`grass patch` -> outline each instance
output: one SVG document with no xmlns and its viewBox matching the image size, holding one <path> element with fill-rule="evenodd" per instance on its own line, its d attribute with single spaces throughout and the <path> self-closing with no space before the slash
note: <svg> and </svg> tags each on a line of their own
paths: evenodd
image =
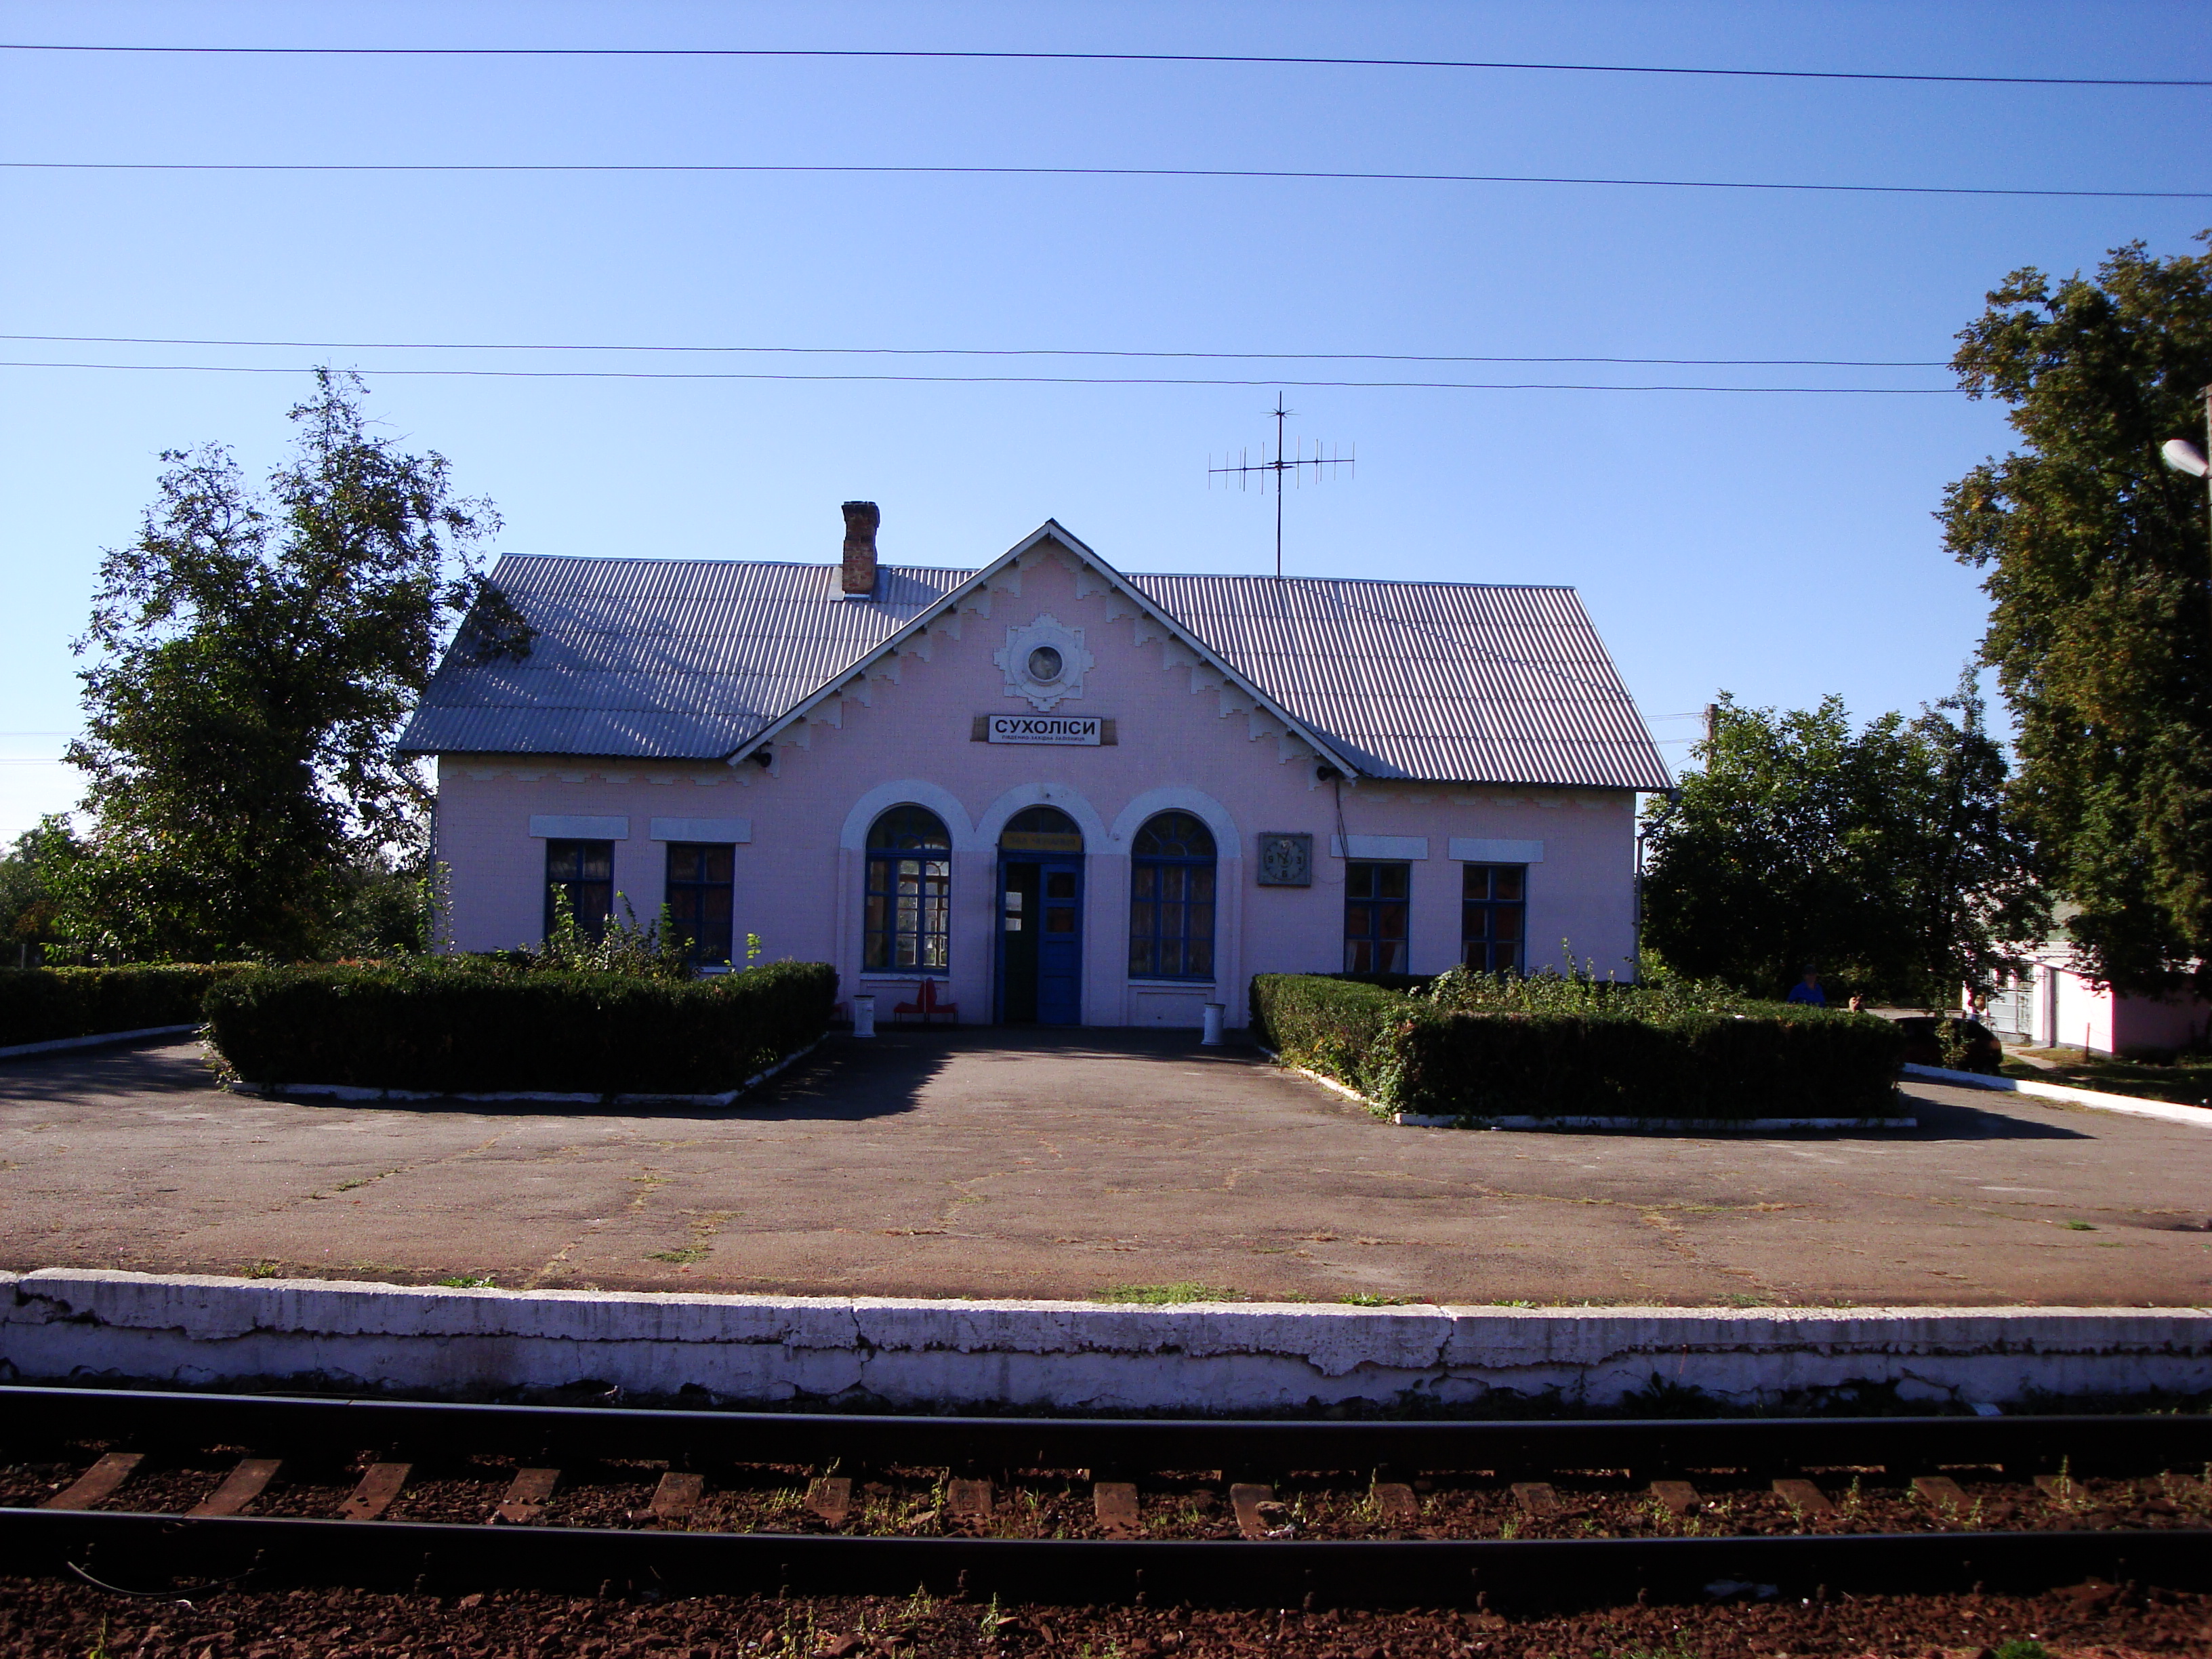
<svg viewBox="0 0 2212 1659">
<path fill-rule="evenodd" d="M 671 1250 L 648 1253 L 647 1259 L 679 1265 L 690 1265 L 702 1260 L 711 1253 L 711 1246 L 701 1243 Z"/>
<path fill-rule="evenodd" d="M 1234 1291 L 1195 1282 L 1182 1282 L 1161 1285 L 1127 1285 L 1110 1286 L 1093 1298 L 1103 1303 L 1143 1305 L 1166 1305 L 1193 1303 L 1236 1301 Z"/>
<path fill-rule="evenodd" d="M 2094 1055 L 2085 1058 L 2079 1048 L 2046 1048 L 2020 1051 L 2051 1064 L 2046 1066 L 2032 1066 L 2012 1054 L 2007 1054 L 2001 1066 L 2002 1074 L 2012 1079 L 2051 1083 L 2187 1105 L 2212 1105 L 2212 1055 L 2181 1054 L 2168 1063 Z"/>
<path fill-rule="evenodd" d="M 279 1261 L 264 1259 L 249 1264 L 243 1270 L 243 1276 L 250 1279 L 267 1279 L 279 1276 L 283 1270 L 283 1264 Z"/>
<path fill-rule="evenodd" d="M 2063 1224 L 2067 1230 L 2086 1231 L 2097 1230 L 2094 1224 L 2076 1219 L 2066 1221 Z"/>
<path fill-rule="evenodd" d="M 1340 1304 L 1360 1307 L 1387 1307 L 1425 1304 L 1428 1298 L 1411 1296 L 1398 1296 L 1364 1292 L 1341 1295 L 1338 1299 Z"/>
<path fill-rule="evenodd" d="M 492 1275 L 486 1274 L 478 1276 L 458 1275 L 439 1279 L 433 1281 L 434 1286 L 452 1289 L 477 1289 L 495 1287 Z"/>
<path fill-rule="evenodd" d="M 397 1168 L 379 1172 L 373 1176 L 347 1180 L 336 1184 L 331 1190 L 333 1194 L 349 1192 L 362 1188 L 401 1172 Z"/>
</svg>

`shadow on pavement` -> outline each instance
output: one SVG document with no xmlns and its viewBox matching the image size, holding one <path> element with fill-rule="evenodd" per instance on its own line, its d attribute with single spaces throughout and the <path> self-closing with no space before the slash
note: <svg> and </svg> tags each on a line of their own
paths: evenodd
<svg viewBox="0 0 2212 1659">
<path fill-rule="evenodd" d="M 761 1121 L 849 1121 L 890 1116 L 911 1109 L 922 1089 L 955 1059 L 1058 1066 L 1093 1059 L 1206 1064 L 1249 1064 L 1259 1061 L 1257 1051 L 1243 1043 L 1202 1049 L 1196 1030 L 1004 1027 L 893 1028 L 884 1028 L 872 1042 L 837 1035 L 816 1055 L 739 1102 L 728 1115 Z"/>
<path fill-rule="evenodd" d="M 1249 1043 L 1203 1049 L 1196 1030 L 962 1027 L 885 1030 L 872 1042 L 836 1030 L 817 1052 L 728 1107 L 472 1101 L 459 1099 L 361 1101 L 317 1096 L 232 1096 L 240 1104 L 283 1103 L 301 1107 L 486 1118 L 614 1115 L 671 1121 L 860 1121 L 909 1113 L 933 1079 L 957 1059 L 1057 1067 L 1089 1060 L 1243 1065 L 1264 1063 Z M 0 1097 L 20 1103 L 80 1101 L 89 1096 L 122 1096 L 158 1101 L 161 1097 L 212 1093 L 219 1086 L 197 1042 L 166 1039 L 0 1061 Z"/>
<path fill-rule="evenodd" d="M 2092 1132 L 2035 1118 L 1942 1101 L 1907 1091 L 1920 1127 L 1915 1131 L 1901 1132 L 1897 1138 L 1913 1140 L 2096 1139 Z"/>
<path fill-rule="evenodd" d="M 0 1097 L 16 1102 L 80 1100 L 88 1093 L 177 1092 L 212 1090 L 216 1082 L 198 1042 L 172 1036 L 0 1060 Z"/>
</svg>

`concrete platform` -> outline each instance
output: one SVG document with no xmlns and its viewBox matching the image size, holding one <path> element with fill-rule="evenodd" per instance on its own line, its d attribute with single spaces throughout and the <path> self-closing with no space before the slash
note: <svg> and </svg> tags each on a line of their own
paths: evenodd
<svg viewBox="0 0 2212 1659">
<path fill-rule="evenodd" d="M 2191 1307 L 2211 1304 L 2212 1132 L 1916 1082 L 1917 1131 L 1665 1139 L 1396 1128 L 1244 1049 L 1201 1050 L 1188 1033 L 891 1033 L 872 1045 L 841 1039 L 735 1108 L 650 1112 L 260 1101 L 215 1090 L 193 1045 L 47 1055 L 0 1061 L 0 1267 L 72 1267 L 413 1282 L 481 1275 L 512 1289 L 694 1290 L 813 1296 L 1074 1299 L 1129 1285 L 1198 1285 L 1262 1302 L 1410 1297 L 1465 1305 Z"/>
<path fill-rule="evenodd" d="M 441 1289 L 61 1269 L 0 1279 L 0 1376 L 9 1380 L 311 1386 L 467 1395 L 576 1389 L 720 1401 L 1228 1413 L 1346 1405 L 1552 1403 L 1568 1410 L 1605 1407 L 1672 1390 L 1695 1390 L 1737 1407 L 1796 1409 L 1876 1388 L 1907 1402 L 1996 1407 L 2041 1395 L 2198 1394 L 2212 1389 L 2212 1314 L 2178 1310 L 1502 1309 L 1261 1304 L 1115 1307 L 1050 1303 Z"/>
</svg>

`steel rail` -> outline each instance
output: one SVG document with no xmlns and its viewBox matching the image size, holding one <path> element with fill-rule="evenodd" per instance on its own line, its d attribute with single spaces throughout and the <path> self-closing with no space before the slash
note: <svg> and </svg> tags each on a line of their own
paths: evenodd
<svg viewBox="0 0 2212 1659">
<path fill-rule="evenodd" d="M 0 1508 L 0 1551 L 21 1571 L 79 1573 L 111 1586 L 167 1595 L 228 1582 L 586 1589 L 605 1583 L 738 1592 L 906 1595 L 915 1589 L 1012 1601 L 1187 1603 L 1231 1607 L 1485 1605 L 1531 1608 L 1752 1594 L 1958 1592 L 1977 1584 L 2032 1591 L 2094 1577 L 2212 1589 L 2212 1531 L 2197 1528 L 1553 1540 L 1138 1540 L 702 1532 Z M 1084 1470 L 1098 1475 L 1163 1471 L 1486 1471 L 1499 1475 L 1630 1469 L 1640 1478 L 1720 1468 L 1765 1474 L 1877 1465 L 1899 1476 L 1994 1464 L 2011 1480 L 2039 1469 L 2141 1474 L 2212 1465 L 2212 1418 L 2181 1416 L 1549 1421 L 1368 1421 L 960 1418 L 505 1405 L 0 1386 L 0 1442 L 13 1455 L 62 1443 L 279 1447 L 289 1455 L 390 1448 L 410 1456 L 512 1455 L 553 1464 L 634 1457 L 690 1468 L 717 1463 Z"/>
<path fill-rule="evenodd" d="M 1010 1602 L 1322 1608 L 1333 1606 L 1485 1607 L 1505 1611 L 1740 1595 L 1796 1599 L 1826 1593 L 1958 1594 L 1973 1588 L 2031 1592 L 2094 1577 L 2186 1589 L 2212 1588 L 2212 1531 L 1984 1533 L 1639 1539 L 1270 1542 L 1042 1540 L 951 1537 L 901 1538 L 550 1528 L 249 1517 L 198 1519 L 131 1513 L 0 1509 L 0 1548 L 14 1571 L 95 1574 L 115 1588 L 181 1595 L 155 1580 L 191 1573 L 207 1581 L 425 1589 L 544 1589 L 586 1595 L 615 1587 L 722 1594 L 934 1595 Z"/>
<path fill-rule="evenodd" d="M 924 1466 L 975 1464 L 1001 1468 L 1368 1470 L 1742 1469 L 1753 1474 L 1814 1468 L 1884 1467 L 1911 1474 L 1947 1466 L 2002 1465 L 2008 1471 L 2149 1472 L 2212 1464 L 2212 1415 L 1550 1420 L 1371 1420 L 963 1418 L 435 1402 L 289 1395 L 207 1395 L 42 1386 L 0 1386 L 0 1440 L 114 1440 L 149 1435 L 171 1441 L 355 1449 L 378 1445 L 589 1457 L 664 1458 L 678 1462 L 823 1463 L 839 1459 Z"/>
</svg>

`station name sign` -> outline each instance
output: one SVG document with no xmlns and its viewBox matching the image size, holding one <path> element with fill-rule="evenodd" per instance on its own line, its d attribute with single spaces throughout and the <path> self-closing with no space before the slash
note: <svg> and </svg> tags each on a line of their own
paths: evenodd
<svg viewBox="0 0 2212 1659">
<path fill-rule="evenodd" d="M 1098 746 L 1103 740 L 1103 720 L 1094 715 L 1024 714 L 1006 714 L 986 716 L 985 739 L 991 744 L 1048 744 Z"/>
</svg>

